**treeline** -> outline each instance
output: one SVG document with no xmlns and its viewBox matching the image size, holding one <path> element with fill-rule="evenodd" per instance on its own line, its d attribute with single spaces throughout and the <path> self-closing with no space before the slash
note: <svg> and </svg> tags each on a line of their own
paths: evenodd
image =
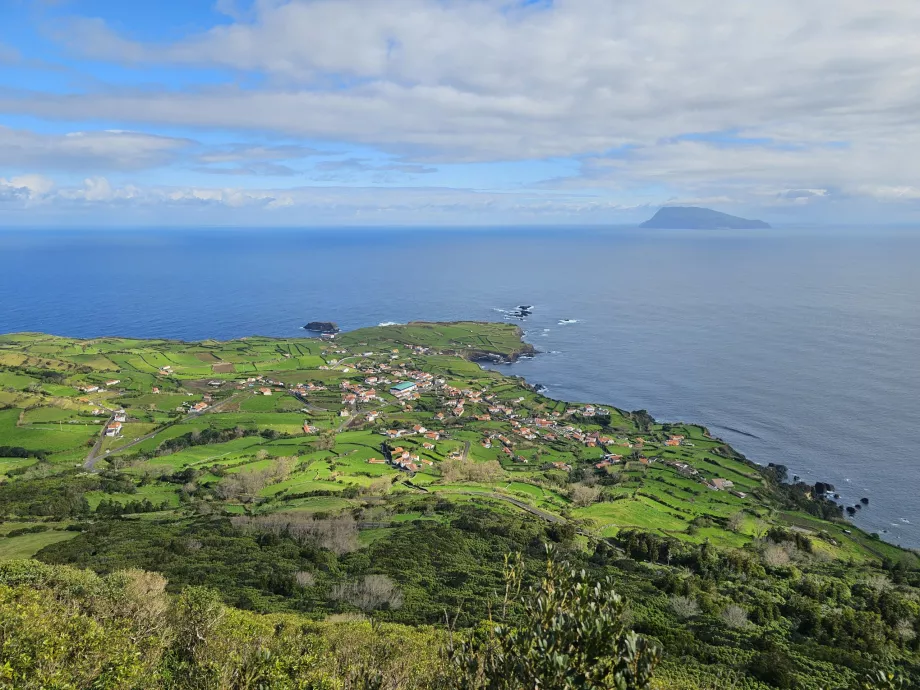
<svg viewBox="0 0 920 690">
<path fill-rule="evenodd" d="M 221 443 L 245 437 L 259 435 L 260 433 L 257 429 L 236 427 L 228 429 L 217 429 L 209 427 L 199 430 L 195 430 L 177 437 L 168 439 L 160 443 L 155 454 L 162 455 L 171 454 L 190 447 Z"/>
<path fill-rule="evenodd" d="M 45 450 L 35 450 L 17 446 L 0 446 L 0 457 L 5 458 L 18 458 L 23 459 L 32 458 L 36 458 L 43 461 L 47 459 L 49 452 Z"/>
<path fill-rule="evenodd" d="M 156 505 L 148 499 L 144 499 L 140 501 L 133 500 L 123 503 L 109 499 L 103 499 L 97 506 L 95 512 L 96 516 L 115 517 L 130 514 L 138 514 L 156 512 L 169 509 L 169 504 L 166 500 Z"/>
<path fill-rule="evenodd" d="M 98 477 L 77 476 L 75 472 L 65 476 L 43 477 L 0 484 L 0 516 L 44 516 L 62 519 L 90 515 L 91 509 L 85 497 L 86 492 L 99 489 L 100 481 Z"/>
</svg>

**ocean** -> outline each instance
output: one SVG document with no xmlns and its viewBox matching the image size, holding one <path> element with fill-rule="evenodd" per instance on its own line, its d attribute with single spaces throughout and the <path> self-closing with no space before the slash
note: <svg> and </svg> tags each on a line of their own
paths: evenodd
<svg viewBox="0 0 920 690">
<path fill-rule="evenodd" d="M 721 232 L 580 228 L 480 228 L 472 229 L 412 229 L 0 231 L 0 332 L 39 331 L 78 337 L 109 335 L 187 339 L 232 338 L 249 335 L 307 336 L 300 326 L 311 320 L 335 320 L 344 329 L 411 320 L 514 320 L 541 354 L 500 369 L 546 386 L 548 395 L 566 400 L 599 402 L 648 411 L 660 420 L 701 422 L 757 463 L 784 463 L 792 475 L 833 484 L 847 506 L 866 496 L 870 504 L 855 517 L 857 525 L 904 546 L 920 548 L 920 231 L 909 229 L 792 229 Z M 520 305 L 533 305 L 533 315 L 519 322 L 507 312 Z"/>
</svg>

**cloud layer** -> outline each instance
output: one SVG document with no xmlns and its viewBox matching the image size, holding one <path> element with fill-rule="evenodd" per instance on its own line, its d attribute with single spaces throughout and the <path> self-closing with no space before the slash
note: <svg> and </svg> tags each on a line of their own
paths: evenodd
<svg viewBox="0 0 920 690">
<path fill-rule="evenodd" d="M 362 173 L 364 180 L 392 183 L 407 175 L 426 175 L 443 165 L 570 160 L 570 170 L 532 187 L 533 198 L 581 190 L 612 206 L 624 205 L 624 199 L 722 199 L 726 203 L 760 207 L 823 204 L 859 197 L 911 203 L 920 196 L 920 136 L 914 123 L 920 104 L 920 7 L 915 0 L 830 0 L 715 3 L 707 0 L 560 0 L 519 3 L 497 0 L 257 0 L 247 7 L 220 3 L 230 20 L 168 41 L 136 39 L 115 29 L 102 18 L 71 17 L 57 27 L 57 37 L 76 57 L 146 69 L 218 70 L 224 77 L 214 84 L 140 89 L 117 86 L 91 91 L 8 90 L 0 93 L 0 111 L 71 123 L 121 122 L 137 132 L 89 132 L 73 137 L 52 137 L 0 129 L 0 157 L 37 171 L 139 169 L 167 165 L 192 155 L 187 138 L 157 135 L 159 130 L 222 131 L 243 140 L 248 133 L 306 143 L 277 145 L 237 143 L 219 150 L 199 151 L 191 170 L 227 176 L 292 177 L 304 171 L 290 161 L 315 158 L 315 140 L 343 146 L 340 159 L 311 161 L 314 173 Z M 382 162 L 347 150 L 351 146 L 373 149 L 390 158 Z"/>
</svg>

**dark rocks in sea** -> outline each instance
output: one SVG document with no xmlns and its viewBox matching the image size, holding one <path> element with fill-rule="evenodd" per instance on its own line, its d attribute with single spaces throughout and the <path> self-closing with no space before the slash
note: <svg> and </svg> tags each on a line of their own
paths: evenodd
<svg viewBox="0 0 920 690">
<path fill-rule="evenodd" d="M 824 482 L 817 482 L 814 486 L 814 492 L 816 495 L 823 496 L 829 493 L 833 493 L 835 491 L 835 487 L 832 484 Z"/>
<path fill-rule="evenodd" d="M 639 226 L 643 228 L 666 229 L 735 229 L 739 230 L 750 229 L 769 229 L 770 225 L 762 221 L 747 219 L 700 207 L 667 206 L 662 208 L 650 219 Z"/>
<path fill-rule="evenodd" d="M 516 318 L 523 319 L 533 314 L 533 307 L 529 305 L 519 305 L 515 310 L 510 313 L 511 316 Z"/>
<path fill-rule="evenodd" d="M 305 330 L 322 333 L 338 333 L 340 329 L 335 322 L 311 321 L 303 327 Z"/>
<path fill-rule="evenodd" d="M 860 499 L 860 502 L 864 505 L 868 505 L 869 503 L 869 499 L 865 497 L 864 497 Z"/>
</svg>

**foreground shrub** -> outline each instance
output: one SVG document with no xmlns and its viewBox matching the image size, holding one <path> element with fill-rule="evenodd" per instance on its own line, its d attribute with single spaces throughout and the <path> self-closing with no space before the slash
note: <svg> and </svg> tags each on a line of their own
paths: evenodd
<svg viewBox="0 0 920 690">
<path fill-rule="evenodd" d="M 543 688 L 557 690 L 643 690 L 649 687 L 652 674 L 662 655 L 659 649 L 627 628 L 624 621 L 625 604 L 614 591 L 611 577 L 594 583 L 585 574 L 555 560 L 550 552 L 544 577 L 536 587 L 529 588 L 522 598 L 521 613 L 510 622 L 491 623 L 477 636 L 452 646 L 448 653 L 454 674 L 450 683 L 459 690 L 516 690 L 522 688 Z M 523 562 L 519 559 L 506 565 L 507 586 L 502 615 L 521 594 Z"/>
</svg>

